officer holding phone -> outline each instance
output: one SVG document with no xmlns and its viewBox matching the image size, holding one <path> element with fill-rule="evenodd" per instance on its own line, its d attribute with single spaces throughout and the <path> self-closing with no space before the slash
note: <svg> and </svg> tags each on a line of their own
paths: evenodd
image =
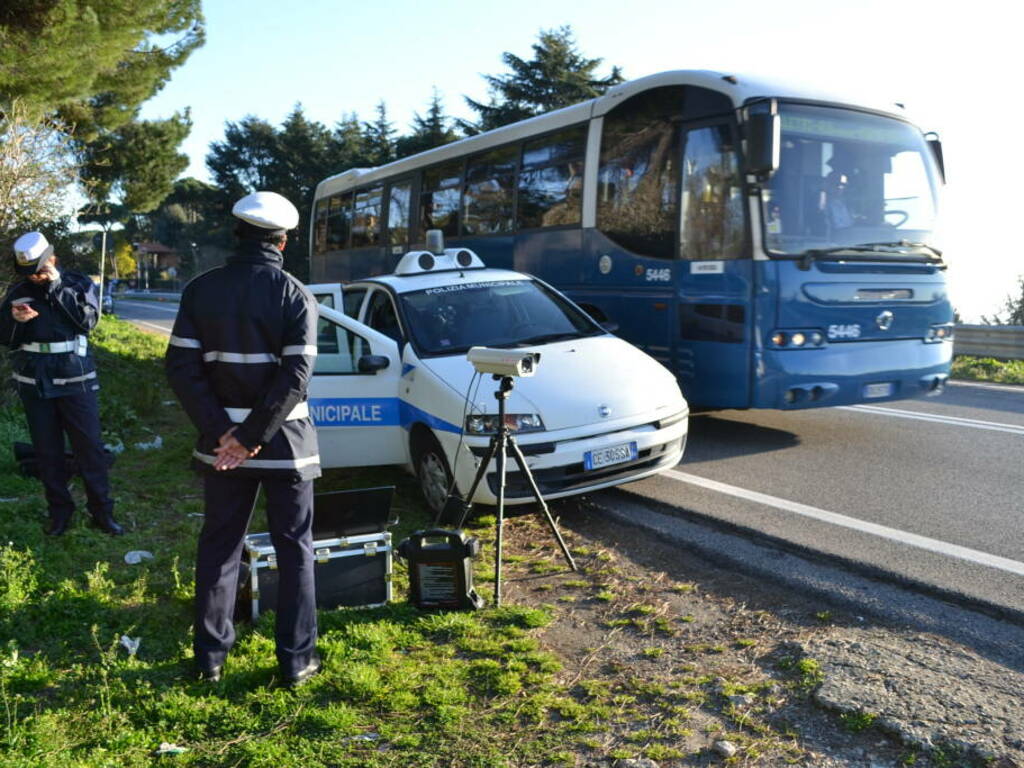
<svg viewBox="0 0 1024 768">
<path fill-rule="evenodd" d="M 232 622 L 244 536 L 261 486 L 266 499 L 268 523 L 277 558 L 279 577 L 276 629 L 277 656 L 283 681 L 292 686 L 301 684 L 319 672 L 312 539 L 313 478 L 321 476 L 316 431 L 309 414 L 306 393 L 316 358 L 317 304 L 305 285 L 282 269 L 287 232 L 298 225 L 299 215 L 293 204 L 277 193 L 262 191 L 242 197 L 233 208 L 239 245 L 224 266 L 206 272 L 188 284 L 183 293 L 165 359 L 167 378 L 199 434 L 192 461 L 204 477 L 205 517 L 198 545 L 196 575 L 195 659 L 200 680 L 217 682 L 236 636 Z"/>
<path fill-rule="evenodd" d="M 99 387 L 95 364 L 89 350 L 87 335 L 95 326 L 99 318 L 98 291 L 90 278 L 72 270 L 58 270 L 52 247 L 40 232 L 28 232 L 15 241 L 15 272 L 25 278 L 12 286 L 0 306 L 0 342 L 12 349 L 12 376 L 23 403 L 49 510 L 48 535 L 61 536 L 69 526 L 75 506 L 68 488 L 68 473 L 65 455 L 65 433 L 69 440 L 86 490 L 88 510 L 96 527 L 114 536 L 125 532 L 114 518 L 105 450 L 102 443 L 97 394 Z"/>
</svg>

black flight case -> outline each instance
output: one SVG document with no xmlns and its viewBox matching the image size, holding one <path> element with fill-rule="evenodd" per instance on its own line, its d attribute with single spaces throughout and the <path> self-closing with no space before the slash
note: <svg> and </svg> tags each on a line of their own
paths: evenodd
<svg viewBox="0 0 1024 768">
<path fill-rule="evenodd" d="M 394 486 L 323 493 L 314 497 L 313 545 L 315 560 L 316 601 L 319 609 L 330 609 L 341 607 L 374 607 L 386 604 L 392 597 L 392 576 L 393 554 L 391 536 L 385 529 L 398 521 L 389 515 Z M 277 557 L 269 533 L 255 533 L 245 536 L 236 613 L 237 618 L 255 620 L 264 611 L 274 609 L 277 603 L 278 585 Z"/>
</svg>

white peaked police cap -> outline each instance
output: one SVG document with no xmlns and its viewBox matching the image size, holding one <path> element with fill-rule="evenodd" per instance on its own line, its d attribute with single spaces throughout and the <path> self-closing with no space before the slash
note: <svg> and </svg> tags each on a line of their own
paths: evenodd
<svg viewBox="0 0 1024 768">
<path fill-rule="evenodd" d="M 41 233 L 34 231 L 22 235 L 14 242 L 15 264 L 16 272 L 20 274 L 33 274 L 38 271 L 40 265 L 54 252 L 52 247 Z"/>
<path fill-rule="evenodd" d="M 234 216 L 254 226 L 269 230 L 289 230 L 297 227 L 299 220 L 299 214 L 294 205 L 281 195 L 271 191 L 260 191 L 245 196 L 236 202 L 231 212 Z"/>
</svg>

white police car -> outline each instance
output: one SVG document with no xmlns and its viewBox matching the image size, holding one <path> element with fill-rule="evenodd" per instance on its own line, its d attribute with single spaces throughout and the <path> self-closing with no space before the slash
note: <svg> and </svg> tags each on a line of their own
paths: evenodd
<svg viewBox="0 0 1024 768">
<path fill-rule="evenodd" d="M 309 392 L 310 409 L 318 431 L 323 468 L 402 464 L 415 473 L 428 503 L 435 512 L 442 508 L 453 477 L 461 494 L 468 492 L 496 425 L 496 382 L 489 376 L 477 376 L 465 354 L 473 345 L 540 352 L 536 375 L 517 379 L 506 405 L 506 418 L 544 497 L 549 499 L 587 492 L 641 478 L 678 464 L 685 447 L 689 411 L 673 375 L 652 357 L 610 334 L 563 295 L 541 281 L 520 273 L 488 268 L 468 249 L 448 249 L 443 255 L 413 251 L 402 258 L 393 274 L 346 284 L 309 285 L 321 305 L 316 366 Z M 525 503 L 534 499 L 525 479 L 510 458 L 506 474 L 506 504 Z M 496 504 L 496 473 L 493 464 L 472 502 Z"/>
</svg>

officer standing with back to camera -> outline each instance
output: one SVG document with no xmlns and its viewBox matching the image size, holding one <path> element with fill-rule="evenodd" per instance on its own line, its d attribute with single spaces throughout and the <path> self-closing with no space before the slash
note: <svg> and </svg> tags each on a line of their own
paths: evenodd
<svg viewBox="0 0 1024 768">
<path fill-rule="evenodd" d="M 100 385 L 86 335 L 95 327 L 99 317 L 98 289 L 90 278 L 73 270 L 58 270 L 53 248 L 40 232 L 28 232 L 15 240 L 15 272 L 26 277 L 12 286 L 0 306 L 0 341 L 12 349 L 13 378 L 25 409 L 40 478 L 44 487 L 50 517 L 45 532 L 56 537 L 66 532 L 76 506 L 68 487 L 69 478 L 65 456 L 65 433 L 67 434 L 86 490 L 88 509 L 96 526 L 114 536 L 125 532 L 114 518 L 106 454 L 102 442 L 97 393 Z"/>
<path fill-rule="evenodd" d="M 306 393 L 316 357 L 317 303 L 302 283 L 282 269 L 287 230 L 297 227 L 299 213 L 289 201 L 274 192 L 257 192 L 241 198 L 233 208 L 239 247 L 223 266 L 200 275 L 185 287 L 164 363 L 170 384 L 199 433 L 192 463 L 204 476 L 205 518 L 198 545 L 196 575 L 195 661 L 200 680 L 219 681 L 225 660 L 236 638 L 232 621 L 244 538 L 261 484 L 264 489 L 269 527 L 280 573 L 276 619 L 276 649 L 281 675 L 288 685 L 298 685 L 319 672 L 312 544 L 313 479 L 321 475 L 316 432 L 309 416 Z"/>
</svg>

